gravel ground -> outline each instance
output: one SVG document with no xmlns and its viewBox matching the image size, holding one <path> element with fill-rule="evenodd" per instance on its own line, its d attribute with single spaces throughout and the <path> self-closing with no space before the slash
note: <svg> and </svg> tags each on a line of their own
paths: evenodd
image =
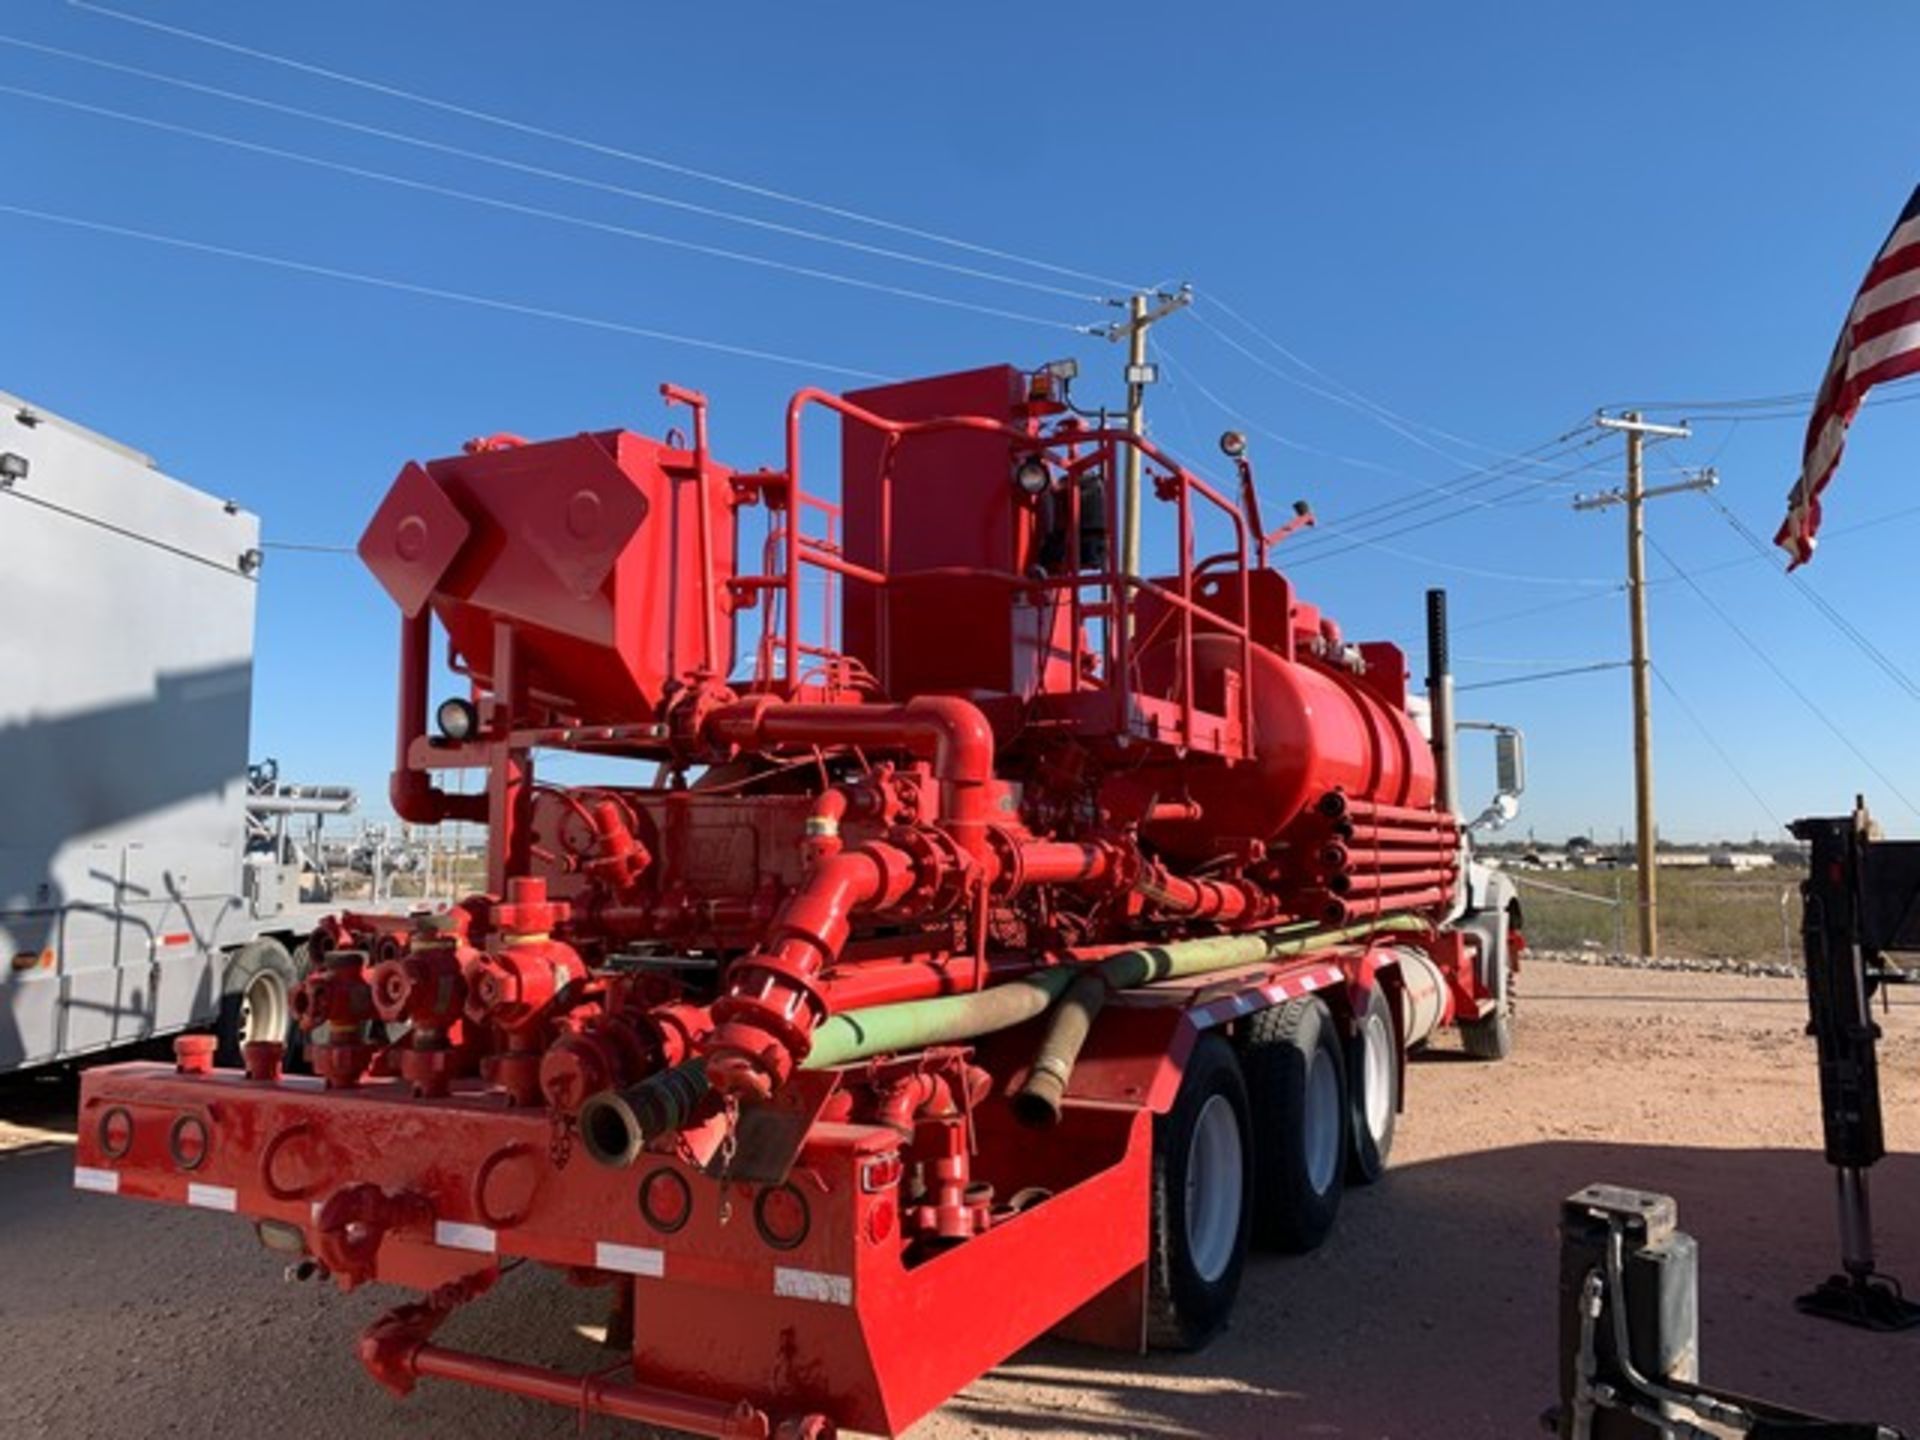
<svg viewBox="0 0 1920 1440">
<path fill-rule="evenodd" d="M 1028 1349 L 914 1429 L 916 1440 L 982 1436 L 1328 1437 L 1332 1440 L 1474 1440 L 1531 1436 L 1555 1386 L 1555 1221 L 1560 1198 L 1597 1179 L 1672 1192 L 1702 1251 L 1704 1373 L 1713 1384 L 1811 1408 L 1920 1427 L 1920 1333 L 1878 1337 L 1798 1317 L 1790 1298 L 1829 1269 L 1835 1255 L 1829 1172 L 1820 1159 L 1814 1069 L 1799 985 L 1775 978 L 1534 963 L 1524 975 L 1518 1054 L 1503 1066 L 1477 1065 L 1444 1048 L 1414 1065 L 1392 1173 L 1377 1187 L 1349 1195 L 1336 1236 L 1312 1257 L 1253 1261 L 1231 1330 L 1200 1354 L 1138 1360 L 1046 1341 Z M 431 1382 L 399 1405 L 367 1382 L 350 1354 L 353 1334 L 392 1297 L 285 1285 L 242 1223 L 73 1193 L 69 1188 L 71 1086 L 16 1082 L 0 1091 L 0 1432 L 20 1440 L 274 1434 L 277 1440 L 336 1440 L 343 1435 L 560 1437 L 580 1432 L 573 1415 Z M 1911 1002 L 1886 1017 L 1883 1073 L 1894 1156 L 1875 1171 L 1885 1265 L 1920 1284 L 1920 1013 Z M 580 1371 L 606 1360 L 578 1331 L 600 1320 L 593 1297 L 523 1269 L 491 1303 L 455 1318 L 449 1341 Z M 598 1421 L 587 1432 L 612 1437 L 640 1433 Z"/>
</svg>

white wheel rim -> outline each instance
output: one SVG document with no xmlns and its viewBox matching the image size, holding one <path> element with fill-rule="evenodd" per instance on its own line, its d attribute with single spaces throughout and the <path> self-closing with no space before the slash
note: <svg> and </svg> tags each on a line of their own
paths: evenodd
<svg viewBox="0 0 1920 1440">
<path fill-rule="evenodd" d="M 283 1041 L 289 1028 L 289 1006 L 286 988 L 278 975 L 263 971 L 251 980 L 242 994 L 240 1010 L 240 1031 L 242 1043 L 266 1040 Z"/>
<path fill-rule="evenodd" d="M 1187 1247 L 1195 1270 L 1205 1283 L 1216 1281 L 1229 1267 L 1239 1234 L 1244 1184 L 1244 1155 L 1238 1118 L 1227 1096 L 1215 1094 L 1203 1106 L 1190 1138 L 1186 1167 L 1184 1212 Z"/>
<path fill-rule="evenodd" d="M 1394 1056 L 1391 1030 L 1384 1018 L 1375 1014 L 1368 1016 L 1362 1030 L 1363 1060 L 1362 1069 L 1363 1097 L 1363 1114 L 1369 1137 L 1377 1141 L 1383 1137 L 1391 1121 Z"/>
<path fill-rule="evenodd" d="M 1316 1048 L 1308 1066 L 1303 1111 L 1303 1138 L 1308 1182 L 1314 1194 L 1326 1194 L 1331 1188 L 1341 1162 L 1341 1129 L 1339 1076 L 1332 1055 L 1326 1048 Z"/>
</svg>

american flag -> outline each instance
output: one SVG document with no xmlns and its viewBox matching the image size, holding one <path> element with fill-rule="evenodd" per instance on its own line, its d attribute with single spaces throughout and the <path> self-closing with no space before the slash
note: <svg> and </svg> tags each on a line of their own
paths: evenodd
<svg viewBox="0 0 1920 1440">
<path fill-rule="evenodd" d="M 1788 496 L 1788 512 L 1774 543 L 1789 552 L 1793 569 L 1811 559 L 1822 514 L 1820 496 L 1839 464 L 1849 426 L 1870 389 L 1878 383 L 1920 372 L 1920 188 L 1916 188 L 1871 266 L 1848 315 L 1815 400 L 1806 435 L 1801 475 Z"/>
</svg>

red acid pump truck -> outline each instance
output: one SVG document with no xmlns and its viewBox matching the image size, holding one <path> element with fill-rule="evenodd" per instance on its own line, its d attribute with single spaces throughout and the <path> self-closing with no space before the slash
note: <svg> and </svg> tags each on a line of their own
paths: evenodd
<svg viewBox="0 0 1920 1440">
<path fill-rule="evenodd" d="M 364 1332 L 359 1358 L 396 1396 L 437 1378 L 718 1437 L 896 1433 L 1045 1331 L 1128 1349 L 1199 1346 L 1229 1316 L 1250 1244 L 1306 1251 L 1333 1225 L 1344 1185 L 1375 1180 L 1388 1161 L 1407 1052 L 1452 1023 L 1475 1055 L 1504 1054 L 1520 935 L 1510 882 L 1470 864 L 1456 802 L 1443 595 L 1430 596 L 1432 712 L 1391 643 L 1352 643 L 1270 563 L 1251 486 L 1229 498 L 1137 434 L 1076 419 L 1058 371 L 999 367 L 790 401 L 780 469 L 733 470 L 711 454 L 705 397 L 667 385 L 691 438 L 606 430 L 532 444 L 503 434 L 401 472 L 358 547 L 402 617 L 393 808 L 407 823 L 484 822 L 489 832 L 486 892 L 412 918 L 342 913 L 320 925 L 294 1006 L 314 1073 L 284 1074 L 280 1043 L 249 1043 L 241 1069 L 215 1067 L 208 1039 L 183 1037 L 174 1063 L 99 1067 L 85 1075 L 75 1182 L 82 1189 L 244 1215 L 305 1274 L 422 1291 Z M 622 1371 L 574 1375 L 435 1343 L 440 1324 L 523 1259 L 607 1289 Z M 1160 574 L 1128 574 L 1115 560 L 1129 449 L 1175 542 Z M 839 503 L 804 488 L 802 418 L 822 410 L 839 422 Z M 542 765 L 555 752 L 637 763 L 634 783 L 559 784 Z M 436 628 L 460 690 L 428 722 Z M 483 793 L 443 789 L 436 772 L 479 769 Z"/>
</svg>

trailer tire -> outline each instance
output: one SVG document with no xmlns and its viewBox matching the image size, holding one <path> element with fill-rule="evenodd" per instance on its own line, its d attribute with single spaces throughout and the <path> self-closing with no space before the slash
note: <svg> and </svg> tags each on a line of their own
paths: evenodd
<svg viewBox="0 0 1920 1440">
<path fill-rule="evenodd" d="M 1499 950 L 1493 1011 L 1485 1018 L 1461 1022 L 1459 1026 L 1464 1050 L 1470 1057 L 1485 1061 L 1497 1061 L 1507 1059 L 1513 1048 L 1513 970 L 1510 937 L 1517 927 L 1517 907 L 1510 906 L 1502 924 L 1495 927 L 1494 932 Z"/>
<path fill-rule="evenodd" d="M 1237 1296 L 1249 1243 L 1253 1198 L 1252 1141 L 1247 1086 L 1233 1051 L 1223 1038 L 1201 1035 L 1188 1060 L 1180 1089 L 1169 1112 L 1155 1117 L 1152 1166 L 1149 1271 L 1148 1341 L 1155 1348 L 1185 1350 L 1198 1348 L 1223 1326 Z"/>
<path fill-rule="evenodd" d="M 1347 1182 L 1363 1185 L 1379 1180 L 1388 1167 L 1401 1099 L 1402 1067 L 1394 1008 L 1385 990 L 1376 984 L 1364 992 L 1364 1003 L 1360 1005 L 1349 1060 L 1348 1082 L 1350 1109 Z"/>
<path fill-rule="evenodd" d="M 1318 1247 L 1335 1223 L 1344 1186 L 1351 1117 L 1347 1097 L 1347 1070 L 1332 1014 L 1319 999 L 1303 998 L 1256 1013 L 1249 1021 L 1243 1058 L 1255 1121 L 1253 1239 L 1262 1248 L 1302 1254 Z"/>
<path fill-rule="evenodd" d="M 298 979 L 295 963 L 283 944 L 265 936 L 244 944 L 229 954 L 224 969 L 220 1014 L 215 1026 L 217 1064 L 237 1068 L 242 1062 L 242 1045 L 251 1040 L 278 1040 L 286 1043 L 293 1031 L 291 998 Z"/>
</svg>

